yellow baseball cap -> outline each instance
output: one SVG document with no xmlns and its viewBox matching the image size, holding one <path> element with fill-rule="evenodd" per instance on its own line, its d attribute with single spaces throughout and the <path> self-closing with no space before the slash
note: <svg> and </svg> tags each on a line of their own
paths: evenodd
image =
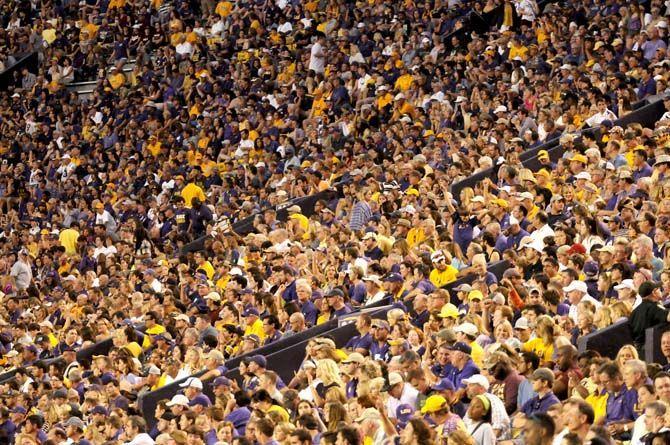
<svg viewBox="0 0 670 445">
<path fill-rule="evenodd" d="M 442 307 L 440 313 L 437 315 L 441 318 L 453 318 L 457 319 L 459 317 L 459 313 L 457 308 L 456 307 L 456 306 L 451 303 L 447 303 Z"/>
<path fill-rule="evenodd" d="M 570 159 L 571 163 L 573 161 L 580 162 L 587 165 L 588 161 L 587 157 L 581 154 L 576 154 Z"/>
<path fill-rule="evenodd" d="M 468 300 L 472 301 L 473 300 L 480 300 L 480 301 L 484 299 L 482 292 L 478 290 L 473 290 L 469 292 L 468 296 Z"/>
<path fill-rule="evenodd" d="M 509 203 L 505 200 L 501 198 L 497 198 L 493 200 L 492 199 L 492 204 L 496 205 L 503 208 L 507 208 L 509 207 Z"/>
<path fill-rule="evenodd" d="M 443 408 L 447 401 L 443 396 L 439 395 L 432 395 L 426 399 L 424 406 L 420 409 L 422 414 L 428 414 L 436 412 Z"/>
</svg>

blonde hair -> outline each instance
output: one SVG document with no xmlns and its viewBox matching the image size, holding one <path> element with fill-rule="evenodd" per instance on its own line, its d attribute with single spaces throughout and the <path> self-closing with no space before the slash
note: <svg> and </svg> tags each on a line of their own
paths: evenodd
<svg viewBox="0 0 670 445">
<path fill-rule="evenodd" d="M 624 352 L 629 352 L 631 355 L 633 360 L 639 360 L 639 355 L 636 349 L 633 345 L 627 344 L 629 345 L 624 345 L 618 352 L 616 357 L 615 362 L 619 365 L 620 369 L 623 369 L 624 362 L 621 361 L 623 360 L 622 356 Z M 632 359 L 627 359 L 630 360 Z"/>
<path fill-rule="evenodd" d="M 339 368 L 337 364 L 334 360 L 330 359 L 322 359 L 317 361 L 317 366 L 316 370 L 318 378 L 322 380 L 324 385 L 329 385 L 335 383 L 341 386 L 344 385 L 340 377 L 340 372 Z"/>
</svg>

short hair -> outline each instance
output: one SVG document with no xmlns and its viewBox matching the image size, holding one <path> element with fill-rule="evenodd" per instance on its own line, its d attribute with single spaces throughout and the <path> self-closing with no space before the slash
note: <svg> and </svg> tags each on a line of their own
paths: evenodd
<svg viewBox="0 0 670 445">
<path fill-rule="evenodd" d="M 301 428 L 302 429 L 297 429 L 293 431 L 290 435 L 290 436 L 295 438 L 302 443 L 307 442 L 310 444 L 312 443 L 312 438 L 310 433 L 306 430 Z"/>
<path fill-rule="evenodd" d="M 667 406 L 664 402 L 658 401 L 653 401 L 646 405 L 646 409 L 651 409 L 659 416 L 663 416 L 666 414 L 667 410 Z"/>
<path fill-rule="evenodd" d="M 602 374 L 606 374 L 609 378 L 622 377 L 621 371 L 616 363 L 612 362 L 607 362 L 602 364 L 598 370 L 598 372 Z"/>
<path fill-rule="evenodd" d="M 358 432 L 354 427 L 348 426 L 343 426 L 337 430 L 338 436 L 339 434 L 347 445 L 360 445 L 360 436 Z"/>
<path fill-rule="evenodd" d="M 146 433 L 147 429 L 147 425 L 145 419 L 140 416 L 139 416 L 133 415 L 135 416 L 130 416 L 129 421 L 133 428 L 137 429 L 140 433 Z"/>
<path fill-rule="evenodd" d="M 539 356 L 535 353 L 531 351 L 527 351 L 522 353 L 521 356 L 525 363 L 530 364 L 532 369 L 534 370 L 538 368 L 539 366 L 540 360 Z"/>
<path fill-rule="evenodd" d="M 590 424 L 594 424 L 595 414 L 593 408 L 586 402 L 582 399 L 574 398 L 569 398 L 565 403 L 565 405 L 573 405 L 577 406 L 579 413 L 586 416 L 586 423 Z"/>
<path fill-rule="evenodd" d="M 528 417 L 527 421 L 533 423 L 540 428 L 544 430 L 546 437 L 553 437 L 555 433 L 556 426 L 554 420 L 548 414 L 544 413 L 535 413 Z"/>
<path fill-rule="evenodd" d="M 274 433 L 275 426 L 273 422 L 267 418 L 260 418 L 255 421 L 256 428 L 259 432 L 268 437 L 272 437 Z"/>
<path fill-rule="evenodd" d="M 647 364 L 639 359 L 630 359 L 624 364 L 624 368 L 629 370 L 635 373 L 639 373 L 646 377 L 647 375 Z"/>
</svg>

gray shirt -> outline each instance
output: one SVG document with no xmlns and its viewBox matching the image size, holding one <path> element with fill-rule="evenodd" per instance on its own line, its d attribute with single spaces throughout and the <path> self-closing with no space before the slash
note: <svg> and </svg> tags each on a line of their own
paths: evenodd
<svg viewBox="0 0 670 445">
<path fill-rule="evenodd" d="M 29 265 L 19 260 L 17 260 L 14 264 L 11 269 L 10 275 L 15 279 L 16 285 L 18 290 L 24 290 L 28 288 L 32 280 L 32 271 Z"/>
</svg>

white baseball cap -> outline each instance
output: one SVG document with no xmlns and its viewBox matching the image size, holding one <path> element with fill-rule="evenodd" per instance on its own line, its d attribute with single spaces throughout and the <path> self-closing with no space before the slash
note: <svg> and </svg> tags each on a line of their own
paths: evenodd
<svg viewBox="0 0 670 445">
<path fill-rule="evenodd" d="M 578 280 L 573 280 L 570 284 L 569 286 L 563 288 L 563 292 L 579 291 L 585 294 L 588 293 L 588 289 L 586 283 L 582 281 Z"/>
<path fill-rule="evenodd" d="M 476 374 L 464 380 L 463 379 L 463 383 L 468 384 L 477 384 L 481 386 L 487 391 L 489 390 L 490 384 L 487 378 L 484 376 L 480 374 Z"/>
</svg>

